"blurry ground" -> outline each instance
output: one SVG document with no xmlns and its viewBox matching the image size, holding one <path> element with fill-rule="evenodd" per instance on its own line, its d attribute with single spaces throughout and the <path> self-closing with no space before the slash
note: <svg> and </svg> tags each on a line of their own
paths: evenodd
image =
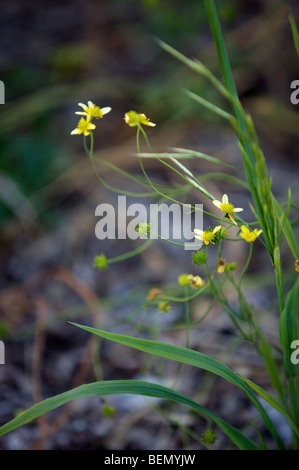
<svg viewBox="0 0 299 470">
<path fill-rule="evenodd" d="M 98 125 L 95 147 L 102 158 L 134 173 L 139 171 L 132 153 L 136 153 L 135 132 L 124 124 L 122 117 L 131 108 L 144 112 L 158 125 L 148 133 L 154 151 L 163 151 L 171 147 L 183 147 L 206 152 L 234 165 L 234 175 L 243 174 L 240 154 L 229 130 L 180 92 L 181 88 L 188 88 L 216 102 L 218 98 L 207 84 L 161 50 L 151 36 L 157 36 L 190 56 L 197 56 L 219 74 L 204 11 L 194 0 L 182 11 L 178 1 L 164 5 L 158 1 L 67 2 L 10 2 L 3 6 L 0 22 L 0 63 L 6 90 L 6 104 L 2 106 L 0 195 L 1 207 L 0 337 L 5 341 L 6 364 L 0 366 L 0 425 L 6 422 L 19 411 L 42 399 L 67 390 L 71 387 L 98 379 L 143 379 L 171 386 L 175 382 L 178 366 L 174 363 L 153 358 L 113 343 L 98 341 L 66 322 L 76 321 L 120 333 L 148 337 L 181 345 L 185 345 L 184 310 L 174 305 L 169 313 L 163 315 L 154 308 L 144 306 L 150 288 L 177 289 L 177 276 L 194 270 L 189 252 L 157 240 L 138 257 L 112 265 L 104 272 L 94 271 L 93 258 L 103 252 L 109 258 L 133 249 L 141 243 L 128 240 L 98 240 L 95 236 L 95 208 L 102 202 L 117 204 L 117 196 L 99 185 L 83 152 L 81 138 L 68 136 L 76 124 L 77 103 L 90 99 L 102 106 L 112 106 L 112 112 Z M 221 16 L 226 32 L 239 92 L 255 120 L 273 179 L 273 192 L 285 202 L 289 185 L 297 204 L 298 111 L 290 102 L 290 82 L 298 77 L 298 63 L 290 32 L 287 6 L 282 2 L 226 2 L 221 5 Z M 115 407 L 115 416 L 109 418 L 102 415 L 103 402 L 98 398 L 78 401 L 0 439 L 0 449 L 203 449 L 203 445 L 183 430 L 183 425 L 200 437 L 207 423 L 184 408 L 139 397 L 116 396 L 107 398 L 107 402 Z M 231 322 L 216 303 L 204 321 L 192 330 L 189 347 L 211 355 L 265 387 L 269 387 L 262 363 L 253 349 L 240 343 Z M 258 418 L 244 395 L 226 382 L 194 368 L 184 367 L 175 387 L 242 430 Z M 272 266 L 257 244 L 256 255 L 249 271 L 248 294 L 270 339 L 277 344 L 277 310 L 273 301 Z M 213 180 L 204 184 L 217 197 L 226 192 L 245 209 L 244 216 L 251 217 L 246 191 L 232 183 Z M 247 257 L 247 245 L 227 242 L 225 256 L 228 262 L 236 261 L 241 268 Z M 130 190 L 140 190 L 102 166 L 102 174 L 112 186 Z M 149 161 L 147 167 L 155 181 L 170 185 L 174 176 Z M 209 298 L 201 297 L 191 305 L 192 322 L 199 322 L 208 305 Z M 200 175 L 219 169 L 201 162 L 194 169 Z M 292 258 L 286 249 L 283 255 L 286 276 L 293 266 Z M 275 414 L 273 418 L 287 442 L 289 431 Z M 209 211 L 214 208 L 194 192 L 190 202 L 204 203 Z M 215 448 L 227 448 L 227 439 L 217 430 L 219 436 Z M 261 423 L 256 421 L 270 445 L 271 441 Z M 145 201 L 128 198 L 128 203 Z M 291 1 L 287 4 L 298 14 Z"/>
</svg>

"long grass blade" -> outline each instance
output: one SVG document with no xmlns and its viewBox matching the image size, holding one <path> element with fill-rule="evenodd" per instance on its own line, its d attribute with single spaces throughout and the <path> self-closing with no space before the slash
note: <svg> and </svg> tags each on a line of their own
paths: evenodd
<svg viewBox="0 0 299 470">
<path fill-rule="evenodd" d="M 285 213 L 280 205 L 273 195 L 273 205 L 276 216 L 278 220 L 279 225 L 281 229 L 282 230 L 286 240 L 292 253 L 296 259 L 299 258 L 299 250 L 298 243 L 295 237 L 293 229 Z"/>
<path fill-rule="evenodd" d="M 291 360 L 291 345 L 293 341 L 298 339 L 298 324 L 297 317 L 299 309 L 299 276 L 287 296 L 285 307 L 280 317 L 279 331 L 281 344 L 283 349 L 283 360 L 285 376 L 288 377 L 295 377 L 296 373 L 296 364 L 293 364 Z"/>
<path fill-rule="evenodd" d="M 279 448 L 284 448 L 283 444 L 273 424 L 268 415 L 249 387 L 244 382 L 236 373 L 224 364 L 213 358 L 197 351 L 186 348 L 165 343 L 122 335 L 108 332 L 94 328 L 70 322 L 72 324 L 89 332 L 110 340 L 132 347 L 136 349 L 162 357 L 170 359 L 186 364 L 201 368 L 217 375 L 227 380 L 238 387 L 245 392 L 245 393 L 255 406 L 259 412 L 269 430 L 273 436 Z"/>
<path fill-rule="evenodd" d="M 266 391 L 256 384 L 255 383 L 239 374 L 238 374 L 241 379 L 246 383 L 256 392 L 268 403 L 288 420 L 293 429 L 299 438 L 299 431 L 292 419 L 291 419 L 289 415 L 281 405 L 276 398 L 271 395 Z"/>
<path fill-rule="evenodd" d="M 289 19 L 291 26 L 293 37 L 294 42 L 295 46 L 298 55 L 299 57 L 299 34 L 295 20 L 294 15 L 290 15 L 289 18 Z"/>
<path fill-rule="evenodd" d="M 12 431 L 17 428 L 26 424 L 40 416 L 61 406 L 73 400 L 81 398 L 106 395 L 125 394 L 132 394 L 164 399 L 188 406 L 196 410 L 204 417 L 208 419 L 212 419 L 232 441 L 240 450 L 259 450 L 258 446 L 244 434 L 216 415 L 184 395 L 166 387 L 148 382 L 142 381 L 127 380 L 119 381 L 108 381 L 98 382 L 82 385 L 78 387 L 40 402 L 23 412 L 0 428 L 0 436 Z"/>
</svg>

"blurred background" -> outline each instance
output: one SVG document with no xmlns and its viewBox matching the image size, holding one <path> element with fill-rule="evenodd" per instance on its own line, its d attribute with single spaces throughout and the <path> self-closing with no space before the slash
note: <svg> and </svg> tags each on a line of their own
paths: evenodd
<svg viewBox="0 0 299 470">
<path fill-rule="evenodd" d="M 193 270 L 190 252 L 158 240 L 139 256 L 110 266 L 104 273 L 93 268 L 94 257 L 102 253 L 111 258 L 140 246 L 140 242 L 128 240 L 98 240 L 95 236 L 95 209 L 102 201 L 117 205 L 117 191 L 111 192 L 97 182 L 85 153 L 81 136 L 69 136 L 78 123 L 77 103 L 90 100 L 101 107 L 110 106 L 113 110 L 98 123 L 95 135 L 95 152 L 103 159 L 134 174 L 140 174 L 136 152 L 135 130 L 126 126 L 122 116 L 131 109 L 145 114 L 158 125 L 147 132 L 154 152 L 163 152 L 172 147 L 183 147 L 207 153 L 233 165 L 232 175 L 242 177 L 242 161 L 234 136 L 228 126 L 182 92 L 188 89 L 227 109 L 226 105 L 208 82 L 168 54 L 158 45 L 159 38 L 189 57 L 199 59 L 220 78 L 220 70 L 203 2 L 196 0 L 139 0 L 55 1 L 13 0 L 2 4 L 0 22 L 0 79 L 5 83 L 5 104 L 1 106 L 0 147 L 0 337 L 5 343 L 5 365 L 0 365 L 0 424 L 4 424 L 18 412 L 43 399 L 85 382 L 99 379 L 144 379 L 172 385 L 178 365 L 151 358 L 115 344 L 101 343 L 66 322 L 71 320 L 126 334 L 145 336 L 184 345 L 184 309 L 175 305 L 166 315 L 146 303 L 150 288 L 177 290 L 177 276 Z M 254 119 L 273 181 L 273 191 L 281 202 L 287 201 L 287 189 L 291 186 L 294 203 L 298 203 L 298 158 L 299 126 L 298 107 L 290 102 L 290 83 L 299 78 L 298 61 L 288 17 L 293 12 L 298 24 L 299 6 L 297 1 L 270 0 L 216 1 L 240 98 Z M 115 408 L 114 416 L 105 416 L 105 402 L 99 399 L 80 400 L 0 439 L 0 449 L 147 449 L 204 448 L 199 437 L 207 424 L 185 409 L 151 400 L 120 396 L 107 398 L 107 403 Z M 220 359 L 264 386 L 268 386 L 262 363 L 251 348 L 240 344 L 231 322 L 216 304 L 204 321 L 199 322 L 211 300 L 201 296 L 192 306 L 192 320 L 200 325 L 192 333 L 190 346 Z M 242 430 L 257 417 L 245 397 L 227 384 L 203 372 L 185 367 L 179 389 Z M 250 267 L 249 294 L 273 342 L 277 341 L 277 309 L 273 301 L 272 265 L 258 246 L 257 255 Z M 222 171 L 207 163 L 192 161 L 192 168 L 217 198 L 227 191 L 237 206 L 246 208 L 243 216 L 252 217 L 245 188 L 220 178 L 204 179 L 207 173 Z M 100 173 L 109 184 L 122 190 L 141 191 L 130 181 L 102 164 Z M 150 159 L 145 165 L 154 182 L 170 185 L 177 182 L 173 175 Z M 227 243 L 225 257 L 230 262 L 245 263 L 248 247 Z M 285 278 L 292 280 L 293 258 L 284 250 Z M 226 448 L 229 444 L 220 432 L 215 448 Z M 190 203 L 209 203 L 200 195 L 192 193 Z M 149 203 L 148 199 L 130 197 L 127 201 Z"/>
</svg>

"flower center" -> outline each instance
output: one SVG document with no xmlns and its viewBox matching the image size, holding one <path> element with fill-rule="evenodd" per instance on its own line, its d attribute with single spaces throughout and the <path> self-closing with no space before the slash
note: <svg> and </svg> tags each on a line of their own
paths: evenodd
<svg viewBox="0 0 299 470">
<path fill-rule="evenodd" d="M 126 113 L 126 122 L 130 125 L 138 125 L 140 120 L 139 121 L 138 114 L 134 111 L 128 111 L 130 112 Z"/>
<path fill-rule="evenodd" d="M 228 203 L 224 203 L 220 205 L 220 209 L 227 214 L 230 215 L 233 213 L 234 213 L 234 206 L 232 204 Z"/>
<path fill-rule="evenodd" d="M 207 244 L 212 243 L 215 236 L 215 233 L 212 231 L 208 232 L 204 232 L 203 235 L 203 242 Z"/>
<path fill-rule="evenodd" d="M 95 106 L 91 108 L 88 108 L 85 110 L 86 114 L 92 117 L 95 117 L 96 119 L 104 117 L 103 116 L 102 110 L 97 106 Z"/>
<path fill-rule="evenodd" d="M 83 132 L 88 131 L 89 127 L 89 122 L 87 121 L 83 118 L 81 118 L 78 124 L 78 129 Z"/>
</svg>

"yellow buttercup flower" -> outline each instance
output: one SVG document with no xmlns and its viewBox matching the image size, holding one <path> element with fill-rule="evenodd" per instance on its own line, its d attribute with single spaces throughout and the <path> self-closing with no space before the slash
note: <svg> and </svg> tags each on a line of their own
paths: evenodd
<svg viewBox="0 0 299 470">
<path fill-rule="evenodd" d="M 236 208 L 229 202 L 227 194 L 224 194 L 222 198 L 222 201 L 217 200 L 213 200 L 213 204 L 221 210 L 226 213 L 226 216 L 230 218 L 235 225 L 237 225 L 236 223 L 231 216 L 232 216 L 233 213 L 243 211 L 243 209 L 241 208 Z"/>
<path fill-rule="evenodd" d="M 295 260 L 295 271 L 298 272 L 299 272 L 299 260 L 297 260 L 299 259 Z"/>
<path fill-rule="evenodd" d="M 126 123 L 127 124 L 131 127 L 142 125 L 151 126 L 149 127 L 154 127 L 157 125 L 154 123 L 150 122 L 149 118 L 144 114 L 139 114 L 134 111 L 130 111 L 126 113 L 125 114 L 124 119 Z"/>
<path fill-rule="evenodd" d="M 86 136 L 90 135 L 91 131 L 92 130 L 96 128 L 96 126 L 92 123 L 90 118 L 84 119 L 85 118 L 81 118 L 78 123 L 77 127 L 71 132 L 71 135 L 79 134 L 77 135 L 84 134 L 84 136 Z"/>
<path fill-rule="evenodd" d="M 242 225 L 241 228 L 242 233 L 240 234 L 242 238 L 248 242 L 249 243 L 254 242 L 258 236 L 262 233 L 262 230 L 260 230 L 254 229 L 254 231 L 250 231 L 245 225 Z"/>
<path fill-rule="evenodd" d="M 219 232 L 220 231 L 222 227 L 219 225 L 220 226 L 216 226 L 213 230 L 203 231 L 199 229 L 194 229 L 195 237 L 197 239 L 201 240 L 207 245 L 211 244 L 209 243 L 215 244 L 217 236 L 217 232 Z"/>
<path fill-rule="evenodd" d="M 87 105 L 86 105 L 82 103 L 78 103 L 78 106 L 82 107 L 83 111 L 78 111 L 74 114 L 86 116 L 90 118 L 94 118 L 98 119 L 103 117 L 103 116 L 111 111 L 111 107 L 107 107 L 101 108 L 95 105 L 92 101 L 88 101 Z"/>
</svg>

